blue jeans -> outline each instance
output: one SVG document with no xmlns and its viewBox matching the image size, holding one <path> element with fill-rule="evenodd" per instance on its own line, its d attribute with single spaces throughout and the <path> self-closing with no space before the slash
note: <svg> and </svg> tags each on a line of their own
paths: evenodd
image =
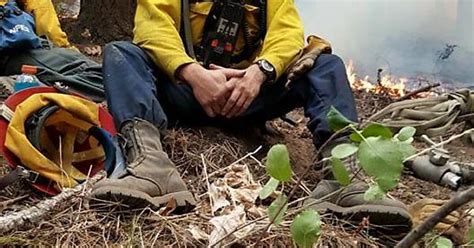
<svg viewBox="0 0 474 248">
<path fill-rule="evenodd" d="M 348 81 L 344 64 L 340 58 L 334 55 L 323 54 L 319 57 L 314 66 L 306 75 L 292 84 L 289 89 L 285 89 L 285 81 L 281 80 L 273 84 L 262 86 L 260 93 L 243 115 L 230 119 L 222 117 L 208 117 L 194 96 L 192 89 L 188 84 L 182 83 L 176 84 L 160 71 L 149 56 L 140 47 L 128 42 L 115 42 L 106 46 L 104 53 L 103 71 L 105 90 L 109 108 L 118 128 L 125 122 L 134 118 L 139 118 L 149 121 L 162 130 L 166 129 L 170 125 L 180 124 L 189 126 L 204 125 L 224 125 L 228 126 L 259 125 L 268 120 L 280 117 L 298 107 L 304 107 L 305 114 L 310 120 L 307 126 L 313 135 L 317 147 L 326 141 L 332 133 L 329 128 L 326 116 L 330 107 L 334 106 L 344 115 L 351 120 L 357 121 L 357 116 L 354 99 Z"/>
</svg>

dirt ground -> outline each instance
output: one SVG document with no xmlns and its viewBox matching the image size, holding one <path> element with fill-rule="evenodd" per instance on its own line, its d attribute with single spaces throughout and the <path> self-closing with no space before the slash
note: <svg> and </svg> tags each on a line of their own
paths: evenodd
<svg viewBox="0 0 474 248">
<path fill-rule="evenodd" d="M 301 108 L 289 114 L 299 123 L 294 127 L 281 120 L 272 121 L 268 124 L 275 132 L 271 134 L 257 130 L 228 131 L 210 127 L 194 129 L 172 129 L 164 142 L 166 150 L 179 169 L 192 191 L 200 195 L 202 203 L 193 215 L 157 219 L 156 214 L 146 214 L 140 219 L 136 214 L 120 218 L 121 215 L 113 216 L 107 211 L 98 212 L 80 207 L 87 196 L 78 196 L 63 204 L 48 217 L 38 225 L 30 225 L 0 237 L 0 244 L 9 245 L 45 245 L 50 244 L 79 245 L 86 241 L 86 246 L 127 245 L 152 244 L 159 247 L 170 246 L 181 246 L 202 247 L 203 243 L 192 238 L 186 230 L 179 227 L 195 223 L 208 234 L 213 227 L 206 221 L 211 217 L 205 203 L 207 187 L 203 179 L 203 158 L 206 162 L 208 174 L 217 172 L 215 178 L 219 178 L 219 171 L 261 146 L 261 150 L 254 155 L 255 159 L 247 159 L 241 163 L 247 164 L 256 182 L 266 183 L 267 177 L 260 163 L 271 146 L 278 143 L 286 144 L 290 152 L 292 166 L 298 177 L 306 167 L 311 165 L 315 150 L 312 144 L 312 138 L 305 126 L 306 120 L 303 115 Z M 391 196 L 401 200 L 407 205 L 424 198 L 448 199 L 456 192 L 432 183 L 420 180 L 406 173 L 397 188 L 390 192 Z M 367 247 L 382 246 L 381 240 L 370 236 L 366 233 L 344 230 L 339 227 L 340 223 L 325 217 L 322 237 L 317 247 L 359 247 L 367 245 Z M 33 190 L 24 182 L 19 182 L 0 193 L 0 203 L 16 198 L 20 199 L 6 206 L 0 205 L 0 216 L 7 216 L 12 213 L 34 205 L 47 197 Z M 362 92 L 356 92 L 357 104 L 361 120 L 365 119 L 391 102 L 391 99 Z M 280 228 L 275 229 L 262 245 L 280 247 L 293 245 L 289 236 L 288 223 Z M 474 162 L 474 148 L 465 146 L 458 140 L 445 147 L 452 152 L 455 159 L 464 162 Z M 303 182 L 310 191 L 321 178 L 320 172 L 312 169 Z M 255 235 L 234 243 L 245 246 L 255 241 Z M 415 146 L 420 149 L 427 146 L 418 141 Z M 307 195 L 302 189 L 295 198 Z M 163 235 L 158 239 L 154 238 L 154 233 L 159 232 Z M 2 171 L 6 172 L 7 168 L 2 160 Z M 446 135 L 448 135 L 459 130 L 459 126 Z M 114 233 L 109 230 L 113 225 L 115 229 Z M 261 205 L 269 204 L 262 201 Z M 256 224 L 260 227 L 264 224 Z M 210 177 L 211 182 L 215 179 Z"/>
</svg>

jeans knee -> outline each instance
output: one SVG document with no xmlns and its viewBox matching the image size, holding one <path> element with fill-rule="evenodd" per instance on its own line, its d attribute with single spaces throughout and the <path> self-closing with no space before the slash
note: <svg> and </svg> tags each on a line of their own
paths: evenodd
<svg viewBox="0 0 474 248">
<path fill-rule="evenodd" d="M 318 59 L 317 62 L 318 63 L 327 64 L 335 66 L 341 66 L 345 67 L 344 64 L 343 60 L 338 55 L 332 54 L 321 54 Z"/>
<path fill-rule="evenodd" d="M 123 41 L 116 41 L 107 44 L 104 49 L 104 60 L 106 60 L 108 56 L 109 57 L 115 58 L 122 57 L 127 56 L 125 55 L 129 53 L 135 49 L 135 45 L 129 42 Z"/>
<path fill-rule="evenodd" d="M 336 74 L 343 73 L 344 73 L 345 75 L 346 69 L 345 65 L 343 61 L 339 56 L 332 54 L 321 54 L 316 61 L 312 69 L 309 73 L 312 74 L 317 73 L 321 73 L 321 71 L 336 73 Z"/>
<path fill-rule="evenodd" d="M 135 46 L 131 43 L 126 41 L 115 41 L 113 42 L 107 43 L 104 49 L 104 54 L 109 54 L 111 53 L 123 51 L 128 49 L 132 46 Z"/>
<path fill-rule="evenodd" d="M 109 67 L 115 67 L 116 65 L 120 65 L 128 63 L 134 64 L 138 64 L 149 63 L 150 59 L 142 49 L 136 45 L 130 42 L 124 41 L 115 41 L 117 42 L 112 42 L 106 45 L 104 49 L 104 57 L 103 66 L 108 68 Z"/>
</svg>

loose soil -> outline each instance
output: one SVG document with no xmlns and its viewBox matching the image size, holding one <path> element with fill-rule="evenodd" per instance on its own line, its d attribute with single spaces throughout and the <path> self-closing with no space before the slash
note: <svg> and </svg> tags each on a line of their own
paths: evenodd
<svg viewBox="0 0 474 248">
<path fill-rule="evenodd" d="M 191 190 L 201 196 L 201 202 L 207 202 L 207 187 L 203 180 L 202 154 L 205 158 L 208 173 L 217 172 L 262 145 L 262 149 L 255 155 L 255 160 L 247 159 L 242 162 L 249 166 L 255 180 L 265 183 L 267 178 L 261 164 L 267 151 L 273 144 L 282 143 L 286 144 L 290 152 L 292 165 L 297 176 L 312 163 L 315 150 L 312 144 L 312 138 L 305 126 L 306 120 L 301 109 L 289 113 L 299 123 L 294 127 L 281 120 L 269 122 L 273 134 L 259 130 L 224 131 L 213 127 L 207 127 L 192 129 L 171 129 L 164 142 L 166 150 L 179 169 Z M 0 244 L 11 245 L 38 245 L 55 244 L 78 245 L 83 242 L 102 246 L 106 244 L 140 244 L 134 239 L 141 234 L 146 245 L 152 243 L 154 230 L 142 225 L 151 225 L 163 232 L 163 236 L 154 241 L 157 246 L 172 246 L 187 245 L 200 247 L 204 243 L 194 240 L 186 230 L 178 226 L 186 227 L 191 223 L 195 223 L 208 233 L 213 229 L 208 223 L 209 213 L 205 209 L 207 204 L 202 204 L 201 209 L 196 211 L 196 216 L 176 219 L 167 224 L 161 219 L 157 219 L 156 214 L 144 214 L 141 220 L 137 220 L 137 215 L 122 217 L 86 209 L 78 209 L 78 204 L 88 197 L 78 196 L 63 204 L 38 226 L 29 226 L 0 237 Z M 432 183 L 420 180 L 407 173 L 403 176 L 400 185 L 389 194 L 393 197 L 401 200 L 407 205 L 424 198 L 448 199 L 456 192 Z M 379 246 L 381 241 L 369 236 L 362 232 L 354 233 L 353 229 L 345 230 L 340 228 L 341 224 L 330 217 L 322 217 L 326 224 L 323 229 L 323 236 L 318 246 L 340 247 L 357 246 L 362 244 Z M 0 193 L 0 202 L 24 196 L 26 198 L 0 209 L 0 216 L 5 216 L 13 212 L 32 206 L 47 197 L 33 190 L 24 182 L 18 182 Z M 393 101 L 389 98 L 356 91 L 357 106 L 362 121 Z M 277 247 L 293 246 L 288 231 L 288 223 L 282 227 L 275 229 L 262 245 L 267 247 L 271 244 Z M 474 148 L 465 146 L 458 140 L 446 146 L 457 160 L 464 162 L 474 161 Z M 322 179 L 318 170 L 311 170 L 304 181 L 306 187 L 311 190 Z M 236 243 L 243 245 L 253 244 L 258 233 Z M 1 170 L 6 173 L 8 170 L 4 162 L 0 160 L 2 164 Z M 427 147 L 424 143 L 416 142 L 417 148 Z M 302 189 L 296 197 L 302 197 L 306 195 Z M 118 228 L 111 234 L 106 227 Z M 447 136 L 461 129 L 457 128 L 452 130 Z M 83 221 L 94 223 L 94 226 L 84 224 Z M 214 179 L 220 177 L 218 172 Z M 107 236 L 101 232 L 109 232 Z M 138 233 L 136 228 L 142 228 Z M 89 235 L 85 237 L 83 231 Z"/>
</svg>

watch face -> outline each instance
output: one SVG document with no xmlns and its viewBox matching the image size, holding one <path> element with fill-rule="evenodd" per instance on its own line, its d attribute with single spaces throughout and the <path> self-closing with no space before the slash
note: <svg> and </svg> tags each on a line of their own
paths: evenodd
<svg viewBox="0 0 474 248">
<path fill-rule="evenodd" d="M 271 64 L 264 60 L 262 60 L 261 65 L 263 69 L 269 72 L 273 72 L 274 70 L 273 66 Z"/>
</svg>

